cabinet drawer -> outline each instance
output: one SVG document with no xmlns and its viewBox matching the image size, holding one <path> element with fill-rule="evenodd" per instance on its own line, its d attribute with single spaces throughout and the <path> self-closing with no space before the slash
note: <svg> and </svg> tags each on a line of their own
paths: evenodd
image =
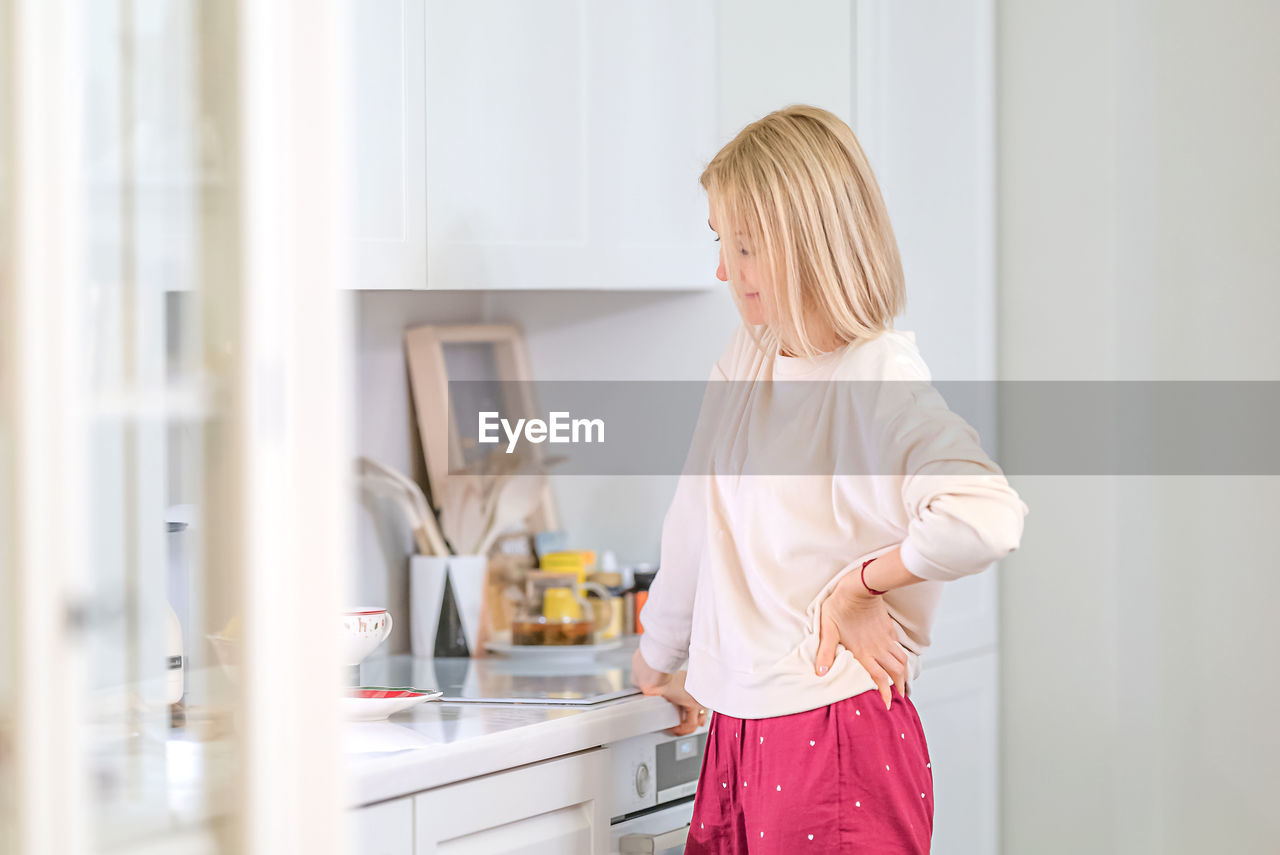
<svg viewBox="0 0 1280 855">
<path fill-rule="evenodd" d="M 414 848 L 413 829 L 413 797 L 407 797 L 353 810 L 348 814 L 348 852 L 364 855 L 413 855 Z"/>
<path fill-rule="evenodd" d="M 435 789 L 413 797 L 417 855 L 577 855 L 602 855 L 607 851 L 609 830 L 608 788 L 609 750 L 596 749 Z"/>
</svg>

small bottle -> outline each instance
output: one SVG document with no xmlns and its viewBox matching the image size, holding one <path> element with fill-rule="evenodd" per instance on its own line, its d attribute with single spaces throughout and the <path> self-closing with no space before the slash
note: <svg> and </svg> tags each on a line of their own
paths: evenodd
<svg viewBox="0 0 1280 855">
<path fill-rule="evenodd" d="M 650 569 L 652 565 L 638 565 L 635 571 L 634 602 L 634 630 L 637 635 L 643 634 L 644 630 L 641 620 L 641 613 L 647 600 L 650 587 L 657 573 L 657 568 Z"/>
<path fill-rule="evenodd" d="M 172 705 L 180 702 L 185 692 L 184 659 L 183 641 L 181 624 L 171 604 L 166 602 L 166 690 L 166 702 Z"/>
<path fill-rule="evenodd" d="M 635 598 L 635 572 L 633 567 L 628 565 L 621 568 L 622 579 L 621 584 L 623 591 L 623 631 L 626 636 L 635 634 L 636 615 Z"/>
<path fill-rule="evenodd" d="M 635 592 L 628 590 L 623 593 L 623 626 L 625 635 L 631 635 L 635 634 Z"/>
</svg>

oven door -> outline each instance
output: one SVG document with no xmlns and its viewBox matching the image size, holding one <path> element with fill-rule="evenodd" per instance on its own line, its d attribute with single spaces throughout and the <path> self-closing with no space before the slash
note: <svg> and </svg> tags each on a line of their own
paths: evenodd
<svg viewBox="0 0 1280 855">
<path fill-rule="evenodd" d="M 610 831 L 610 850 L 613 855 L 680 855 L 684 852 L 693 810 L 693 798 L 688 798 L 614 824 Z"/>
</svg>

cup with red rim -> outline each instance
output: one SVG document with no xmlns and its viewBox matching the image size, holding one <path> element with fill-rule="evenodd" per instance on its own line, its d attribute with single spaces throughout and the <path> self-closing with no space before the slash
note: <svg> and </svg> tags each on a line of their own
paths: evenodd
<svg viewBox="0 0 1280 855">
<path fill-rule="evenodd" d="M 344 610 L 340 617 L 341 634 L 340 639 L 341 650 L 344 664 L 352 666 L 358 665 L 374 650 L 386 640 L 390 633 L 393 625 L 392 617 L 386 608 L 372 607 L 356 607 Z"/>
</svg>

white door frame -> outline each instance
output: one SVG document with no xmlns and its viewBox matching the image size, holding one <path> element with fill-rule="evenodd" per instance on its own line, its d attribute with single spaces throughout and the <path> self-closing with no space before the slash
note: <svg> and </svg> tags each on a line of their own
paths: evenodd
<svg viewBox="0 0 1280 855">
<path fill-rule="evenodd" d="M 350 350 L 343 289 L 348 281 L 346 177 L 346 2 L 238 0 L 220 7 L 218 32 L 200 32 L 208 57 L 234 61 L 212 72 L 212 107 L 228 134 L 218 222 L 202 222 L 204 245 L 231 252 L 200 271 L 207 331 L 214 334 L 205 366 L 211 411 L 222 427 L 207 459 L 207 542 L 217 542 L 227 589 L 244 619 L 242 686 L 238 699 L 238 800 L 214 833 L 220 850 L 247 853 L 345 851 L 337 627 L 343 563 L 348 554 L 345 494 Z M 0 848 L 21 853 L 79 853 L 93 850 L 83 723 L 85 634 L 77 632 L 89 542 L 88 381 L 85 370 L 83 228 L 88 213 L 82 172 L 82 8 L 75 0 L 12 0 L 0 9 L 0 273 L 0 475 L 0 580 L 0 623 L 12 629 L 0 653 L 0 746 L 9 743 L 14 801 L 0 812 Z"/>
</svg>

